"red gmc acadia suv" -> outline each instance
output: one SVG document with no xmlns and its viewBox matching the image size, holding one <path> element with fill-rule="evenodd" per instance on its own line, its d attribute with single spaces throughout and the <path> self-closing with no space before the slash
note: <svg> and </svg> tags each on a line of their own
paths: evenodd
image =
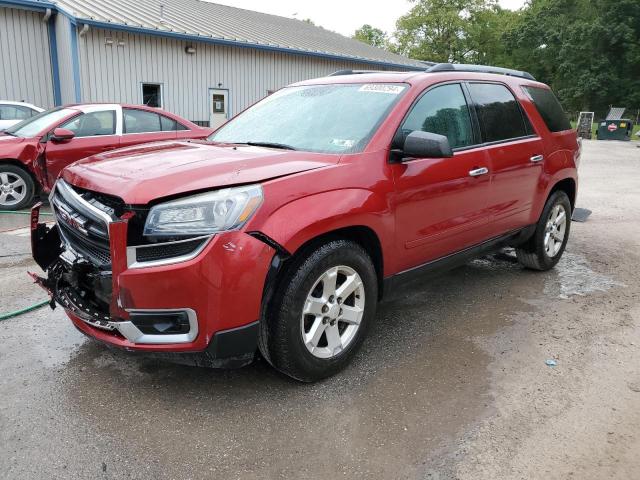
<svg viewBox="0 0 640 480">
<path fill-rule="evenodd" d="M 493 67 L 439 64 L 423 72 L 344 72 L 286 87 L 255 104 L 212 134 L 207 140 L 173 141 L 134 146 L 82 160 L 63 170 L 49 198 L 57 220 L 53 228 L 38 222 L 39 205 L 32 210 L 32 248 L 36 261 L 47 273 L 47 279 L 34 276 L 82 332 L 112 346 L 202 366 L 238 366 L 250 362 L 258 350 L 277 369 L 301 381 L 313 381 L 337 372 L 354 356 L 375 319 L 377 302 L 406 279 L 452 267 L 495 248 L 515 246 L 518 260 L 526 267 L 544 271 L 555 266 L 565 249 L 577 190 L 578 141 L 552 91 L 527 73 Z"/>
</svg>

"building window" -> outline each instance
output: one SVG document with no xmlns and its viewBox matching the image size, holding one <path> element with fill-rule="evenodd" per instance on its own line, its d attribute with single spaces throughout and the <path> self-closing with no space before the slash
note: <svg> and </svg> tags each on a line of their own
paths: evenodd
<svg viewBox="0 0 640 480">
<path fill-rule="evenodd" d="M 162 106 L 162 88 L 161 84 L 153 83 L 142 83 L 142 90 L 143 104 L 147 106 L 161 108 Z"/>
</svg>

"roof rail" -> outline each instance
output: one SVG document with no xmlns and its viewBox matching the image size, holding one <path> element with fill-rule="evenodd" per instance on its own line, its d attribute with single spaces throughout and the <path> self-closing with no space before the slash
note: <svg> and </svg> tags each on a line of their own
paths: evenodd
<svg viewBox="0 0 640 480">
<path fill-rule="evenodd" d="M 500 74 L 534 80 L 536 79 L 528 72 L 493 66 L 466 64 L 439 63 L 425 70 L 432 73 L 450 71 L 470 72 L 489 73 Z"/>
<path fill-rule="evenodd" d="M 327 76 L 339 76 L 357 74 L 381 73 L 385 73 L 384 71 L 368 70 L 370 71 L 364 70 L 354 70 L 347 69 L 343 70 L 340 70 L 332 73 Z"/>
</svg>

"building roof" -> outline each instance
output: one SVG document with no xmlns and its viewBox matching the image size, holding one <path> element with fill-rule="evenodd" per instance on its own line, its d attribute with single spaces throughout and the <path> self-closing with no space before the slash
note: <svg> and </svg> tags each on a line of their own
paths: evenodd
<svg viewBox="0 0 640 480">
<path fill-rule="evenodd" d="M 426 68 L 423 62 L 397 55 L 300 20 L 273 15 L 197 0 L 45 0 L 40 3 L 53 3 L 58 9 L 78 22 L 105 28 L 116 28 L 218 43 L 222 43 L 338 59 L 344 59 L 391 67 L 404 67 L 412 69 Z"/>
</svg>

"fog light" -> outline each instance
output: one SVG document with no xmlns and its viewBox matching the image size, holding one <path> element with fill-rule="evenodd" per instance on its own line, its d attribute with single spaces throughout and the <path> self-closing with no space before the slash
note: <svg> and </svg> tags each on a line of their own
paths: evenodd
<svg viewBox="0 0 640 480">
<path fill-rule="evenodd" d="M 177 311 L 175 312 L 140 312 L 130 313 L 130 322 L 134 325 L 144 334 L 153 335 L 164 335 L 185 334 L 189 333 L 190 329 L 189 317 L 185 311 Z"/>
</svg>

